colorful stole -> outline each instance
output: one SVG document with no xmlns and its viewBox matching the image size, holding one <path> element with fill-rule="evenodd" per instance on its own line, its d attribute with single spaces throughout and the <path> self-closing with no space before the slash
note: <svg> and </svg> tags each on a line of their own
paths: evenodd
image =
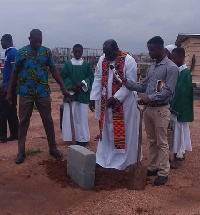
<svg viewBox="0 0 200 215">
<path fill-rule="evenodd" d="M 125 128 L 124 121 L 123 106 L 121 102 L 118 102 L 112 110 L 113 121 L 114 133 L 114 149 L 118 152 L 125 152 Z M 107 87 L 109 72 L 109 62 L 108 62 L 105 57 L 102 63 L 102 80 L 101 78 L 102 84 L 101 107 L 100 124 L 100 137 L 102 136 L 103 124 L 104 120 L 104 116 L 107 99 Z M 125 64 L 125 60 L 127 53 L 120 50 L 119 49 L 118 54 L 118 55 L 115 61 L 115 65 L 114 66 L 121 79 L 124 79 L 123 70 Z M 113 96 L 121 87 L 122 86 L 113 73 L 112 93 Z"/>
</svg>

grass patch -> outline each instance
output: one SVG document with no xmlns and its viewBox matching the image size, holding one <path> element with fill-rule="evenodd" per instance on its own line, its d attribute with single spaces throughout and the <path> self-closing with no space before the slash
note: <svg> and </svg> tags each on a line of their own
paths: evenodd
<svg viewBox="0 0 200 215">
<path fill-rule="evenodd" d="M 39 149 L 35 150 L 30 150 L 26 151 L 26 155 L 29 156 L 33 156 L 37 154 L 43 152 Z"/>
</svg>

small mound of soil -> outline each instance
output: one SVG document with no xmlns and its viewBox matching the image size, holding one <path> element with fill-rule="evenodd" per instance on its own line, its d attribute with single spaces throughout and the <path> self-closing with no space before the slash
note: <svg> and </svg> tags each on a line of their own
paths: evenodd
<svg viewBox="0 0 200 215">
<path fill-rule="evenodd" d="M 126 186 L 126 182 L 127 174 L 125 171 L 121 171 L 113 169 L 96 168 L 95 173 L 95 185 L 93 189 L 94 191 L 109 190 L 113 190 L 123 188 L 127 187 Z M 74 183 L 73 183 L 67 175 L 67 162 L 66 160 L 62 160 L 56 159 L 58 160 L 54 160 L 48 159 L 50 160 L 44 160 L 41 162 L 39 162 L 39 165 L 45 165 L 46 167 L 46 171 L 48 178 L 55 181 L 55 182 L 60 184 L 63 188 L 68 186 L 75 187 L 79 187 Z"/>
</svg>

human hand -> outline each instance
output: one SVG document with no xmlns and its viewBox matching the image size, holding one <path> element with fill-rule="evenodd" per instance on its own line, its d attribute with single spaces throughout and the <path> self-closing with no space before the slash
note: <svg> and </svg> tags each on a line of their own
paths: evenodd
<svg viewBox="0 0 200 215">
<path fill-rule="evenodd" d="M 75 86 L 80 89 L 84 86 L 85 86 L 85 84 L 81 82 L 78 82 Z"/>
<path fill-rule="evenodd" d="M 76 87 L 76 85 L 72 87 L 71 90 L 75 92 L 80 92 L 81 89 L 78 87 Z"/>
<path fill-rule="evenodd" d="M 116 98 L 112 97 L 108 99 L 106 103 L 106 106 L 109 108 L 114 108 L 114 107 L 116 104 L 118 100 Z"/>
<path fill-rule="evenodd" d="M 93 112 L 94 112 L 95 108 L 95 100 L 90 100 L 89 105 L 90 110 Z"/>
<path fill-rule="evenodd" d="M 139 101 L 138 102 L 139 105 L 147 105 L 150 101 L 147 95 L 143 95 Z"/>
</svg>

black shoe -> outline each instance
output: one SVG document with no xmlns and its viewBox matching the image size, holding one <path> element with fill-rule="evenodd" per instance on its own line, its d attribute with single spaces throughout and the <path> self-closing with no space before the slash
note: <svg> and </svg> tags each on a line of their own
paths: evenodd
<svg viewBox="0 0 200 215">
<path fill-rule="evenodd" d="M 175 161 L 171 161 L 170 164 L 170 169 L 179 169 L 181 166 L 181 162 L 174 160 Z"/>
<path fill-rule="evenodd" d="M 6 143 L 8 141 L 4 140 L 0 140 L 0 143 Z"/>
<path fill-rule="evenodd" d="M 26 154 L 25 153 L 24 153 L 17 154 L 17 158 L 16 156 L 15 162 L 16 164 L 20 164 L 23 163 L 25 158 L 26 158 Z"/>
<path fill-rule="evenodd" d="M 178 158 L 176 153 L 175 155 L 174 153 L 174 160 L 177 161 L 181 161 L 185 160 L 185 153 L 184 153 L 182 158 Z"/>
<path fill-rule="evenodd" d="M 56 158 L 62 157 L 62 153 L 57 149 L 50 149 L 50 155 Z"/>
<path fill-rule="evenodd" d="M 148 169 L 147 172 L 147 176 L 157 176 L 158 170 L 159 169 L 155 170 L 152 171 Z"/>
<path fill-rule="evenodd" d="M 8 140 L 6 141 L 11 141 L 18 140 L 18 137 L 16 136 L 12 136 L 12 135 L 6 139 Z"/>
<path fill-rule="evenodd" d="M 85 146 L 89 143 L 87 142 L 80 142 L 76 141 L 76 145 Z"/>
<path fill-rule="evenodd" d="M 168 176 L 159 176 L 155 179 L 154 184 L 156 186 L 160 186 L 165 184 L 168 180 Z"/>
</svg>

